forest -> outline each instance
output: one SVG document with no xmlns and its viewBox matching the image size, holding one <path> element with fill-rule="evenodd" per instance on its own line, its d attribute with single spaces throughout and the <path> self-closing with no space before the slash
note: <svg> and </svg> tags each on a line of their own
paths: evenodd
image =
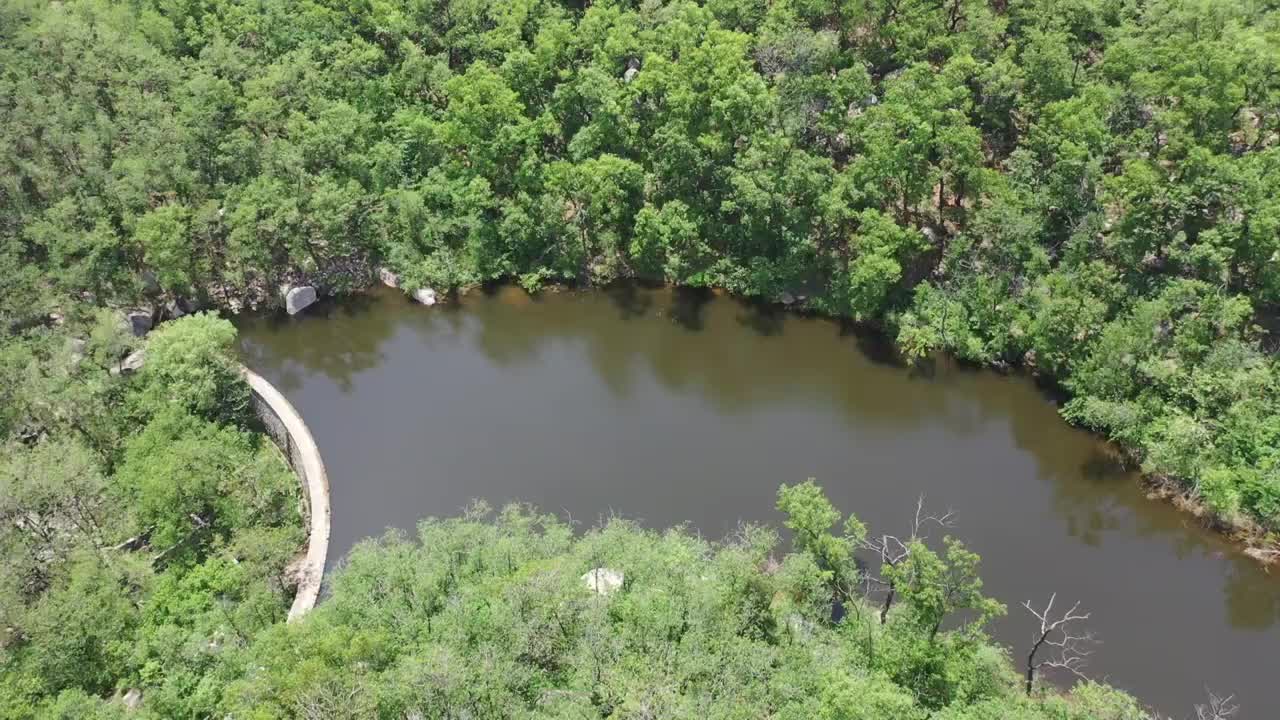
<svg viewBox="0 0 1280 720">
<path fill-rule="evenodd" d="M 292 588 L 287 565 L 304 541 L 295 478 L 255 425 L 234 355 L 235 328 L 213 313 L 279 306 L 281 286 L 308 283 L 331 295 L 361 291 L 389 267 L 407 288 L 459 293 L 486 283 L 604 285 L 619 280 L 717 288 L 870 327 L 894 339 L 904 357 L 923 364 L 942 352 L 968 363 L 1033 372 L 1065 393 L 1064 418 L 1113 439 L 1154 482 L 1267 555 L 1280 553 L 1280 130 L 1280 10 L 1267 0 L 130 0 L 8 0 L 0 5 L 0 689 L 0 717 L 117 717 L 128 689 L 144 688 L 140 714 L 157 717 L 759 717 L 1122 720 L 1144 716 L 1133 700 L 1100 685 L 1027 693 L 981 623 L 1004 608 L 981 594 L 976 557 L 956 543 L 905 539 L 897 603 L 881 617 L 853 589 L 864 528 L 840 517 L 811 485 L 781 493 L 795 547 L 782 555 L 770 530 L 750 529 L 720 543 L 614 523 L 580 534 L 527 508 L 423 523 L 416 539 L 392 536 L 363 545 L 333 581 L 332 597 L 302 624 L 281 623 Z M 604 565 L 625 571 L 616 595 L 582 595 L 580 573 Z M 141 340 L 119 318 L 128 310 L 165 323 Z M 142 349 L 146 365 L 124 367 Z"/>
<path fill-rule="evenodd" d="M 204 707 L 239 666 L 223 658 L 273 624 L 284 620 L 295 583 L 289 566 L 305 540 L 300 513 L 298 484 L 277 448 L 258 431 L 232 345 L 236 330 L 225 320 L 199 313 L 164 325 L 140 342 L 116 312 L 100 309 L 27 334 L 0 347 L 0 667 L 0 718 L 111 718 L 126 711 L 120 696 L 132 688 L 144 688 L 151 718 L 197 717 L 188 709 Z M 145 364 L 130 371 L 121 354 L 145 353 Z"/>
</svg>

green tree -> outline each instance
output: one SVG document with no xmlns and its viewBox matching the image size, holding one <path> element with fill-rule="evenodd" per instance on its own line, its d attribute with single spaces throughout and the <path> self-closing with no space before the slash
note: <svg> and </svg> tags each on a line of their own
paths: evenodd
<svg viewBox="0 0 1280 720">
<path fill-rule="evenodd" d="M 239 365 L 234 353 L 235 329 L 228 321 L 206 313 L 197 313 L 163 325 L 149 336 L 146 345 L 146 363 L 140 375 L 139 402 L 146 413 L 153 413 L 174 405 L 211 420 L 242 422 L 247 418 L 249 393 L 247 385 L 240 376 Z"/>
<path fill-rule="evenodd" d="M 944 542 L 946 550 L 943 555 L 936 554 L 920 538 L 909 542 L 909 554 L 903 563 L 885 568 L 884 573 L 893 579 L 907 616 L 912 623 L 923 630 L 931 642 L 936 638 L 945 621 L 958 613 L 967 612 L 973 615 L 964 621 L 970 632 L 980 628 L 990 619 L 1005 613 L 1003 604 L 981 594 L 982 582 L 976 571 L 980 556 L 966 549 L 960 541 L 947 537 Z"/>
<path fill-rule="evenodd" d="M 793 543 L 797 550 L 809 554 L 828 577 L 828 583 L 837 598 L 844 599 L 853 595 L 858 575 L 853 553 L 866 535 L 866 527 L 852 514 L 844 521 L 842 537 L 832 534 L 832 528 L 840 522 L 842 514 L 832 506 L 819 486 L 811 479 L 794 486 L 781 485 L 778 494 L 777 508 L 786 515 L 785 525 L 793 534 Z"/>
<path fill-rule="evenodd" d="M 197 282 L 207 274 L 198 265 L 200 254 L 192 252 L 192 243 L 188 235 L 190 220 L 188 209 L 180 205 L 166 205 L 151 211 L 138 219 L 134 232 L 135 242 L 141 247 L 145 261 L 156 273 L 157 278 L 162 287 L 179 292 L 189 292 Z"/>
</svg>

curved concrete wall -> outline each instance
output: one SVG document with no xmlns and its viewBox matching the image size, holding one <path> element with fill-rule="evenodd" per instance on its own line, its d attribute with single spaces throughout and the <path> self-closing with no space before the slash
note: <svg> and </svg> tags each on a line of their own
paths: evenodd
<svg viewBox="0 0 1280 720">
<path fill-rule="evenodd" d="M 299 573 L 299 585 L 287 619 L 292 621 L 309 611 L 317 602 L 326 562 L 330 533 L 330 496 L 328 479 L 317 445 L 301 416 L 288 400 L 268 381 L 248 368 L 243 368 L 244 375 L 251 389 L 254 409 L 273 439 L 285 454 L 303 486 L 309 512 L 309 539 L 304 563 Z"/>
</svg>

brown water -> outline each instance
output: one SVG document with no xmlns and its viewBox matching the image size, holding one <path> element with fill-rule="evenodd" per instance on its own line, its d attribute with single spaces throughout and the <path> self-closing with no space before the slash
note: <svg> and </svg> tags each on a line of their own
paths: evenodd
<svg viewBox="0 0 1280 720">
<path fill-rule="evenodd" d="M 839 507 L 856 513 L 876 531 L 904 533 L 920 493 L 932 508 L 956 511 L 956 533 L 982 555 L 987 590 L 1010 607 L 992 631 L 1021 656 L 1032 629 L 1022 600 L 1081 600 L 1102 643 L 1090 660 L 1089 675 L 1121 686 L 1173 718 L 1188 717 L 1206 689 L 1236 694 L 1245 718 L 1280 718 L 1280 678 L 1273 659 L 1280 648 L 1280 582 L 1168 505 L 1145 499 L 1134 476 L 1116 465 L 1095 438 L 1064 425 L 1051 402 L 1027 380 L 954 368 L 922 373 L 897 366 L 872 342 L 844 331 L 839 324 L 752 307 L 724 297 L 620 287 L 609 291 L 548 294 L 533 299 L 514 289 L 474 295 L 455 305 L 427 309 L 388 291 L 338 304 L 321 304 L 300 318 L 259 318 L 242 323 L 245 362 L 277 385 L 305 416 L 324 454 L 333 489 L 331 565 L 357 541 L 391 526 L 411 528 L 422 515 L 453 515 L 471 498 L 527 501 L 585 524 L 615 512 L 660 527 L 687 522 L 708 537 L 721 537 L 742 521 L 778 522 L 773 504 L 778 484 L 816 477 Z"/>
</svg>

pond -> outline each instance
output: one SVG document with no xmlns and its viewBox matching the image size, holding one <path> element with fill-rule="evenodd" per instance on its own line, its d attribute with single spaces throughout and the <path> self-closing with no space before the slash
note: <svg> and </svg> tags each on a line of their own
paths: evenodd
<svg viewBox="0 0 1280 720">
<path fill-rule="evenodd" d="M 533 299 L 513 287 L 474 293 L 455 304 L 425 308 L 388 289 L 314 307 L 301 317 L 257 317 L 240 322 L 244 361 L 278 386 L 302 412 L 320 445 L 333 487 L 331 567 L 356 541 L 391 527 L 412 528 L 420 517 L 454 515 L 473 497 L 498 505 L 517 498 L 586 526 L 617 513 L 659 528 L 686 522 L 708 537 L 721 538 L 743 521 L 778 523 L 774 497 L 779 484 L 816 478 L 839 508 L 859 515 L 875 532 L 906 533 L 919 495 L 930 509 L 955 511 L 954 533 L 982 555 L 986 589 L 1010 608 L 992 633 L 1021 657 L 1033 629 L 1022 600 L 1080 600 L 1099 639 L 1087 673 L 1132 692 L 1163 713 L 1185 718 L 1206 692 L 1235 693 L 1245 718 L 1280 717 L 1280 691 L 1271 657 L 1280 644 L 1280 582 L 1184 514 L 1145 496 L 1135 476 L 1121 467 L 1098 439 L 1064 424 L 1051 400 L 1027 379 L 946 366 L 926 372 L 900 367 L 882 345 L 833 321 L 802 317 L 708 293 L 618 286 L 604 291 L 545 293 Z"/>
</svg>

